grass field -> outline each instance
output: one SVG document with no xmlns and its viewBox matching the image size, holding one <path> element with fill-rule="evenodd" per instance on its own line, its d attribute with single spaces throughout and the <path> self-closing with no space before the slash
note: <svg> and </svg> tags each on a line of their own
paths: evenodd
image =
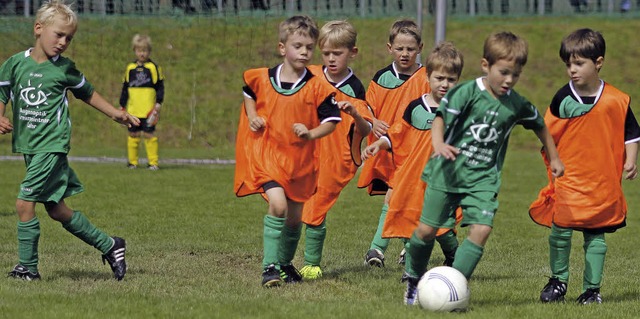
<svg viewBox="0 0 640 319">
<path fill-rule="evenodd" d="M 72 163 L 86 187 L 86 192 L 68 199 L 70 206 L 82 211 L 98 226 L 107 232 L 127 239 L 129 272 L 122 282 L 114 281 L 108 266 L 102 265 L 99 252 L 69 234 L 58 224 L 47 217 L 42 207 L 37 206 L 42 229 L 40 244 L 40 271 L 44 280 L 30 283 L 8 279 L 0 280 L 0 318 L 283 318 L 413 318 L 436 317 L 421 310 L 402 306 L 403 284 L 398 282 L 403 269 L 394 262 L 401 248 L 400 241 L 392 241 L 387 253 L 388 263 L 385 269 L 368 269 L 361 263 L 375 229 L 382 198 L 370 197 L 350 184 L 328 216 L 328 234 L 323 261 L 324 277 L 317 281 L 271 289 L 261 289 L 262 220 L 267 205 L 257 196 L 234 198 L 232 190 L 233 166 L 168 166 L 157 172 L 125 170 L 122 165 Z M 463 314 L 437 314 L 443 318 L 636 318 L 640 310 L 638 283 L 640 254 L 633 239 L 639 230 L 640 184 L 624 182 L 629 204 L 629 226 L 607 237 L 608 253 L 602 292 L 606 303 L 596 306 L 579 307 L 573 304 L 542 305 L 536 299 L 548 276 L 547 229 L 534 224 L 527 215 L 527 208 L 544 182 L 543 166 L 535 149 L 513 147 L 508 154 L 495 229 L 470 284 L 472 295 L 471 310 Z M 23 173 L 23 163 L 7 160 L 3 165 L 0 184 L 0 269 L 8 272 L 17 260 L 14 199 Z M 580 292 L 582 268 L 582 236 L 577 232 L 574 237 L 568 299 L 576 298 Z M 438 265 L 444 259 L 436 247 L 432 261 Z M 301 243 L 294 264 L 301 266 Z M 464 228 L 458 236 L 463 239 Z"/>
</svg>

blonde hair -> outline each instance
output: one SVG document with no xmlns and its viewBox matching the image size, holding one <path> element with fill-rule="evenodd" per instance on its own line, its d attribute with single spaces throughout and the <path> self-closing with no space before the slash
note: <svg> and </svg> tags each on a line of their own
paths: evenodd
<svg viewBox="0 0 640 319">
<path fill-rule="evenodd" d="M 290 35 L 296 34 L 301 35 L 308 36 L 314 40 L 314 41 L 318 39 L 319 33 L 318 28 L 316 24 L 313 19 L 308 16 L 302 15 L 298 16 L 294 16 L 287 19 L 280 23 L 279 28 L 279 40 L 281 43 L 285 43 Z"/>
<path fill-rule="evenodd" d="M 418 28 L 417 24 L 413 20 L 407 19 L 396 20 L 392 26 L 390 30 L 389 37 L 389 43 L 392 45 L 395 39 L 399 34 L 403 34 L 408 35 L 414 38 L 418 44 L 422 44 L 421 37 L 421 32 Z"/>
<path fill-rule="evenodd" d="M 357 32 L 354 26 L 345 20 L 334 20 L 328 22 L 320 29 L 318 41 L 320 49 L 326 45 L 337 48 L 346 47 L 344 48 L 352 49 L 356 46 L 357 36 Z"/>
<path fill-rule="evenodd" d="M 152 47 L 151 44 L 151 38 L 147 35 L 135 34 L 133 37 L 132 42 L 132 46 L 134 50 L 139 48 L 142 49 L 146 49 L 150 52 Z"/>
<path fill-rule="evenodd" d="M 445 72 L 456 74 L 460 77 L 464 65 L 463 54 L 454 46 L 452 42 L 445 41 L 438 44 L 431 52 L 426 59 L 425 64 L 428 76 L 435 70 L 441 70 Z"/>
<path fill-rule="evenodd" d="M 503 32 L 493 33 L 485 40 L 483 58 L 487 60 L 489 67 L 499 60 L 505 60 L 514 61 L 518 65 L 523 66 L 527 63 L 528 50 L 528 46 L 525 40 L 510 32 L 506 31 Z"/>
<path fill-rule="evenodd" d="M 36 15 L 35 22 L 45 26 L 51 25 L 55 18 L 59 17 L 72 26 L 77 27 L 77 23 L 78 21 L 76 13 L 72 10 L 70 6 L 66 4 L 61 0 L 51 0 L 43 3 L 37 11 Z"/>
</svg>

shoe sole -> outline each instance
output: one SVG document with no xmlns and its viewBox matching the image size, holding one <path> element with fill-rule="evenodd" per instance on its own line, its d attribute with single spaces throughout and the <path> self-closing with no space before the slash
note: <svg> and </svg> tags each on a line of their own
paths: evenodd
<svg viewBox="0 0 640 319">
<path fill-rule="evenodd" d="M 372 258 L 368 260 L 365 260 L 364 264 L 368 266 L 381 268 L 384 266 L 383 261 L 378 258 Z"/>
<path fill-rule="evenodd" d="M 282 284 L 282 280 L 280 279 L 273 279 L 261 284 L 266 288 L 271 288 L 278 287 Z"/>
</svg>

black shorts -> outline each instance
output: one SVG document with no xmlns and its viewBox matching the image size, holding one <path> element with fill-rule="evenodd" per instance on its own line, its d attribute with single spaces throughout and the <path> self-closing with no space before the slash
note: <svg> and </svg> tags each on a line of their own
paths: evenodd
<svg viewBox="0 0 640 319">
<path fill-rule="evenodd" d="M 130 132 L 138 132 L 142 131 L 146 133 L 151 133 L 155 132 L 156 128 L 156 126 L 147 126 L 147 119 L 145 118 L 139 118 L 140 120 L 140 125 L 138 126 L 132 126 L 128 128 L 129 133 Z"/>
</svg>

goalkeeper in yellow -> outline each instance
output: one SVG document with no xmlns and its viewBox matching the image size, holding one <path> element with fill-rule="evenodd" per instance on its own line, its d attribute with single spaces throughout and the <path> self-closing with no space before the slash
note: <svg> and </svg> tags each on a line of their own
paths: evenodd
<svg viewBox="0 0 640 319">
<path fill-rule="evenodd" d="M 120 102 L 120 106 L 136 117 L 140 118 L 141 125 L 129 128 L 129 135 L 127 140 L 128 162 L 127 166 L 131 169 L 137 168 L 139 161 L 138 151 L 141 138 L 144 138 L 144 142 L 148 159 L 148 169 L 153 170 L 158 170 L 158 139 L 154 134 L 164 96 L 164 76 L 160 67 L 150 59 L 151 49 L 151 40 L 149 36 L 137 34 L 133 37 L 132 44 L 136 58 L 134 62 L 128 64 L 125 72 Z"/>
</svg>

